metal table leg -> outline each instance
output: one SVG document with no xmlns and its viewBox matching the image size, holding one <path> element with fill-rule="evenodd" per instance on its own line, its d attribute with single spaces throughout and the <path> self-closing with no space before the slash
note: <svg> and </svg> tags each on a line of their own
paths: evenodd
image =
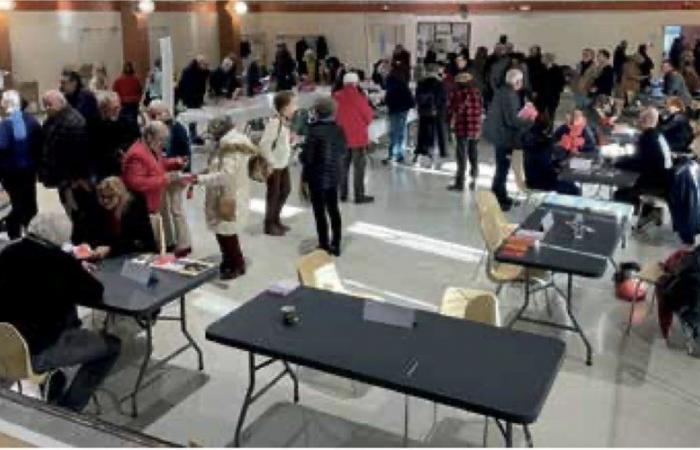
<svg viewBox="0 0 700 450">
<path fill-rule="evenodd" d="M 240 436 L 242 427 L 249 407 L 252 402 L 253 393 L 255 388 L 255 378 L 256 372 L 254 354 L 249 352 L 249 385 L 247 389 L 246 394 L 239 416 L 235 433 L 234 444 L 236 447 L 240 447 Z"/>
<path fill-rule="evenodd" d="M 180 297 L 180 318 L 181 330 L 183 334 L 189 343 L 197 354 L 198 358 L 198 363 L 199 371 L 204 371 L 204 364 L 203 353 L 201 349 L 192 337 L 187 328 L 186 313 L 185 296 Z"/>
<path fill-rule="evenodd" d="M 528 426 L 527 425 L 523 425 L 523 429 L 528 447 L 533 448 L 534 446 L 532 437 Z"/>
<path fill-rule="evenodd" d="M 403 446 L 408 448 L 409 440 L 409 400 L 408 395 L 405 395 L 404 404 L 405 402 L 404 421 L 404 427 Z"/>
<path fill-rule="evenodd" d="M 525 267 L 524 269 L 525 273 L 525 277 L 524 288 L 525 291 L 524 296 L 525 298 L 523 306 L 520 308 L 514 318 L 508 323 L 507 328 L 512 328 L 517 321 L 519 321 L 522 316 L 529 306 L 530 300 L 530 272 L 529 268 Z"/>
<path fill-rule="evenodd" d="M 513 427 L 512 423 L 508 422 L 506 423 L 505 440 L 505 445 L 508 449 L 513 447 Z"/>
<path fill-rule="evenodd" d="M 579 335 L 583 341 L 586 348 L 587 353 L 586 364 L 591 367 L 592 363 L 592 349 L 591 345 L 580 326 L 573 313 L 572 306 L 573 277 L 572 274 L 568 274 L 567 293 L 566 303 L 567 305 L 567 313 L 572 323 L 574 328 Z"/>
<path fill-rule="evenodd" d="M 132 408 L 132 417 L 138 417 L 138 411 L 137 396 L 146 373 L 148 369 L 148 367 L 153 350 L 152 324 L 153 325 L 152 317 L 148 317 L 144 322 L 139 322 L 146 332 L 146 351 L 139 370 L 133 391 L 130 395 Z"/>
</svg>

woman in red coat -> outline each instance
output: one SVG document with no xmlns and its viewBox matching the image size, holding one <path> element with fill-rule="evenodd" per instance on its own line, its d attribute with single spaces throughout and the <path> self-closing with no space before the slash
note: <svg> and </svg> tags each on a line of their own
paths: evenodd
<svg viewBox="0 0 700 450">
<path fill-rule="evenodd" d="M 340 177 L 340 193 L 341 201 L 347 201 L 348 195 L 348 183 L 350 164 L 353 163 L 354 171 L 354 184 L 355 204 L 370 203 L 374 201 L 373 197 L 365 195 L 364 182 L 364 175 L 367 162 L 367 151 L 369 143 L 368 129 L 373 119 L 373 112 L 368 99 L 359 88 L 359 78 L 356 73 L 350 72 L 343 77 L 343 88 L 335 92 L 333 96 L 337 104 L 336 122 L 342 129 L 345 135 L 348 151 L 343 162 L 343 172 Z"/>
<path fill-rule="evenodd" d="M 112 88 L 118 95 L 122 104 L 122 116 L 132 122 L 137 122 L 139 106 L 142 96 L 142 85 L 139 79 L 136 75 L 132 62 L 125 62 L 122 73 L 114 82 Z"/>
<path fill-rule="evenodd" d="M 151 215 L 157 215 L 161 208 L 161 204 L 164 193 L 170 181 L 168 172 L 181 170 L 188 162 L 183 158 L 164 158 L 163 153 L 164 145 L 168 138 L 169 133 L 166 125 L 158 121 L 152 121 L 143 128 L 143 137 L 132 145 L 125 155 L 122 162 L 122 177 L 127 187 L 132 191 L 142 194 L 146 201 L 148 210 Z M 178 174 L 174 174 L 182 184 L 188 184 L 191 180 L 191 176 L 185 176 Z M 156 237 L 160 235 L 160 225 L 155 230 Z"/>
</svg>

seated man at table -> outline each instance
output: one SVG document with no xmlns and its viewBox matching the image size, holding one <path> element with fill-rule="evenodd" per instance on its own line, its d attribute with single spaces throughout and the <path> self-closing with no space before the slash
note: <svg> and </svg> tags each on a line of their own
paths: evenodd
<svg viewBox="0 0 700 450">
<path fill-rule="evenodd" d="M 145 201 L 140 193 L 129 193 L 120 177 L 109 177 L 100 182 L 97 188 L 98 200 L 101 207 L 90 228 L 85 234 L 88 243 L 93 249 L 93 258 L 100 259 L 138 253 L 158 253 L 158 248 L 154 235 Z"/>
<path fill-rule="evenodd" d="M 594 154 L 597 150 L 595 134 L 588 125 L 587 120 L 582 110 L 578 109 L 574 109 L 567 117 L 567 122 L 560 126 L 554 133 L 553 138 L 556 143 L 557 148 L 562 154 L 569 155 L 575 155 L 579 153 Z"/>
<path fill-rule="evenodd" d="M 527 188 L 543 191 L 555 191 L 562 194 L 580 195 L 580 190 L 573 182 L 559 181 L 557 167 L 559 163 L 554 156 L 554 142 L 549 133 L 551 129 L 551 124 L 547 113 L 539 115 L 536 121 L 522 137 L 522 145 L 524 153 L 524 166 Z"/>
<path fill-rule="evenodd" d="M 641 132 L 636 149 L 634 154 L 620 158 L 615 163 L 615 167 L 639 173 L 640 175 L 635 185 L 630 188 L 619 188 L 613 197 L 618 201 L 638 205 L 640 196 L 644 194 L 666 197 L 669 189 L 672 175 L 672 160 L 669 146 L 662 134 L 657 129 L 660 114 L 656 108 L 650 107 L 643 110 L 640 115 L 639 122 Z M 640 226 L 651 221 L 661 222 L 662 211 L 646 207 L 640 214 Z"/>
<path fill-rule="evenodd" d="M 678 97 L 671 96 L 666 99 L 666 108 L 667 114 L 660 118 L 660 122 L 658 126 L 659 131 L 665 138 L 672 152 L 676 153 L 685 154 L 690 153 L 690 145 L 695 136 L 688 117 L 685 112 L 685 106 L 682 100 Z"/>
<path fill-rule="evenodd" d="M 82 328 L 77 313 L 77 304 L 88 306 L 101 302 L 104 287 L 90 272 L 90 268 L 62 250 L 61 246 L 70 240 L 71 224 L 66 215 L 41 213 L 30 222 L 27 236 L 10 244 L 0 252 L 0 290 L 4 304 L 0 311 L 0 322 L 7 322 L 17 328 L 28 344 L 32 365 L 37 373 L 51 373 L 42 389 L 45 398 L 50 403 L 76 411 L 82 411 L 88 403 L 93 393 L 110 371 L 119 356 L 120 343 L 117 338 Z M 69 385 L 64 368 L 80 366 Z"/>
</svg>

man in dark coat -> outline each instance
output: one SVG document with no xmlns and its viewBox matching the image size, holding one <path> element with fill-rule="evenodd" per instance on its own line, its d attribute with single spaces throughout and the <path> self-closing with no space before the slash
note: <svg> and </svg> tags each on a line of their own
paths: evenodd
<svg viewBox="0 0 700 450">
<path fill-rule="evenodd" d="M 415 99 L 419 118 L 418 135 L 418 140 L 415 155 L 415 159 L 420 155 L 432 157 L 432 151 L 437 141 L 440 156 L 444 158 L 447 154 L 447 107 L 448 99 L 444 84 L 441 78 L 440 68 L 436 65 L 427 66 L 425 77 L 417 84 Z"/>
<path fill-rule="evenodd" d="M 535 102 L 537 109 L 540 113 L 547 113 L 550 119 L 554 119 L 560 103 L 561 95 L 566 85 L 566 80 L 562 67 L 556 64 L 554 55 L 550 53 L 546 53 L 543 57 L 543 61 L 545 69 L 542 78 L 541 87 Z"/>
<path fill-rule="evenodd" d="M 613 56 L 613 67 L 615 78 L 616 83 L 620 82 L 622 77 L 624 65 L 627 59 L 627 55 L 626 53 L 628 45 L 627 40 L 622 40 L 619 45 L 615 48 Z"/>
<path fill-rule="evenodd" d="M 92 151 L 97 182 L 110 176 L 121 176 L 121 157 L 140 136 L 140 131 L 137 125 L 120 114 L 121 110 L 121 105 L 119 97 L 115 92 L 106 92 L 99 95 L 98 102 L 101 118 L 97 128 L 98 132 L 96 136 L 95 145 Z"/>
<path fill-rule="evenodd" d="M 192 109 L 202 108 L 204 102 L 204 98 L 207 87 L 207 81 L 209 77 L 209 71 L 207 61 L 203 55 L 198 55 L 182 72 L 177 88 L 177 98 L 182 101 L 185 107 Z"/>
</svg>

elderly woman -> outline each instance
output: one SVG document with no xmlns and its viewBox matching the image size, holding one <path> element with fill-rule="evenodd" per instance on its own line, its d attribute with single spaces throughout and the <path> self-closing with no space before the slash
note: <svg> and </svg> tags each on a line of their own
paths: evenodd
<svg viewBox="0 0 700 450">
<path fill-rule="evenodd" d="M 187 162 L 182 158 L 167 158 L 162 154 L 169 136 L 168 127 L 160 121 L 152 121 L 143 128 L 143 137 L 131 146 L 123 158 L 122 169 L 124 182 L 129 189 L 144 196 L 148 211 L 151 216 L 154 226 L 155 232 L 161 243 L 165 237 L 161 234 L 162 218 L 159 213 L 162 206 L 162 200 L 169 184 L 176 181 L 185 185 L 191 181 L 191 177 L 183 176 L 176 172 L 182 169 Z"/>
<path fill-rule="evenodd" d="M 196 176 L 195 182 L 206 186 L 205 214 L 207 225 L 215 234 L 222 256 L 222 262 L 220 266 L 220 276 L 222 280 L 232 280 L 245 274 L 246 270 L 238 236 L 245 226 L 249 210 L 249 185 L 248 162 L 251 156 L 261 153 L 248 137 L 234 129 L 229 117 L 214 119 L 210 125 L 210 133 L 218 144 L 211 158 L 207 172 Z"/>
<path fill-rule="evenodd" d="M 186 215 L 183 206 L 183 195 L 184 185 L 176 179 L 170 182 L 166 190 L 162 205 L 161 213 L 164 223 L 164 228 L 167 247 L 174 250 L 175 256 L 182 257 L 191 253 L 191 238 Z M 162 100 L 154 100 L 149 104 L 148 111 L 149 119 L 162 121 L 169 128 L 169 137 L 165 145 L 165 154 L 167 158 L 181 158 L 184 162 L 183 172 L 187 173 L 190 171 L 191 147 L 187 131 L 181 123 L 172 119 L 169 108 Z"/>
<path fill-rule="evenodd" d="M 558 127 L 554 133 L 553 138 L 559 149 L 563 150 L 566 155 L 575 155 L 579 153 L 593 153 L 597 151 L 596 140 L 594 133 L 588 125 L 587 120 L 582 110 L 578 109 L 574 109 L 571 113 L 567 115 L 567 122 Z"/>
<path fill-rule="evenodd" d="M 94 250 L 94 257 L 101 259 L 136 253 L 157 253 L 157 247 L 150 221 L 145 201 L 141 195 L 129 193 L 120 177 L 107 177 L 97 185 L 97 194 L 101 209 L 99 214 L 90 230 L 86 232 L 87 242 Z"/>
<path fill-rule="evenodd" d="M 1 102 L 2 110 L 6 113 L 6 118 L 0 122 L 0 182 L 9 196 L 12 206 L 12 210 L 7 218 L 7 229 L 10 239 L 16 239 L 21 237 L 22 229 L 26 227 L 37 212 L 36 177 L 36 168 L 42 145 L 41 127 L 33 116 L 22 111 L 20 94 L 16 91 L 8 90 L 3 93 Z"/>
<path fill-rule="evenodd" d="M 521 114 L 524 106 L 521 99 L 520 92 L 523 88 L 523 75 L 521 71 L 516 69 L 511 69 L 506 74 L 506 83 L 496 91 L 484 123 L 483 130 L 484 136 L 494 147 L 496 164 L 496 168 L 492 184 L 492 190 L 497 198 L 502 209 L 506 211 L 511 209 L 514 202 L 509 196 L 506 189 L 506 182 L 510 166 L 510 159 L 513 149 L 521 147 L 521 135 L 532 123 L 531 118 L 526 118 Z"/>
<path fill-rule="evenodd" d="M 688 117 L 685 112 L 685 106 L 682 99 L 678 97 L 673 96 L 666 98 L 666 110 L 668 114 L 661 118 L 658 128 L 660 132 L 665 138 L 672 152 L 677 153 L 690 153 L 690 145 L 694 138 L 694 133 Z"/>
<path fill-rule="evenodd" d="M 639 123 L 641 130 L 635 154 L 621 158 L 614 164 L 618 168 L 638 172 L 640 176 L 632 188 L 618 189 L 615 194 L 615 200 L 637 205 L 641 194 L 650 194 L 665 197 L 670 185 L 672 173 L 672 159 L 668 144 L 663 136 L 658 130 L 659 112 L 651 106 L 640 113 Z M 648 209 L 640 212 L 640 222 L 647 222 L 653 220 L 661 221 L 662 211 Z"/>
<path fill-rule="evenodd" d="M 120 343 L 118 339 L 109 335 L 82 328 L 77 312 L 77 305 L 88 306 L 100 303 L 103 295 L 103 286 L 89 271 L 90 267 L 62 250 L 61 246 L 69 240 L 71 233 L 71 223 L 64 214 L 50 213 L 40 213 L 29 224 L 27 236 L 10 244 L 0 252 L 0 285 L 5 301 L 0 311 L 0 322 L 9 322 L 18 330 L 27 342 L 34 372 L 50 374 L 44 388 L 44 394 L 47 402 L 76 411 L 84 410 L 94 392 L 111 370 L 119 355 Z M 80 367 L 67 387 L 67 378 L 61 369 Z"/>
</svg>

